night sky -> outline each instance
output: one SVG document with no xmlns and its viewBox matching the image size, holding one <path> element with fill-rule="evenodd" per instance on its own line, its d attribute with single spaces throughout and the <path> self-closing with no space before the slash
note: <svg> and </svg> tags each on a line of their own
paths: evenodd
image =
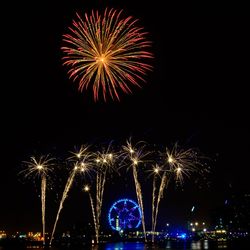
<svg viewBox="0 0 250 250">
<path fill-rule="evenodd" d="M 22 162 L 28 160 L 30 156 L 50 153 L 62 159 L 66 158 L 75 146 L 87 143 L 96 144 L 113 140 L 118 144 L 123 144 L 130 135 L 136 140 L 144 140 L 151 144 L 167 146 L 177 142 L 185 148 L 196 147 L 210 158 L 211 171 L 202 185 L 196 185 L 189 179 L 182 188 L 169 187 L 160 207 L 161 226 L 168 222 L 177 224 L 185 222 L 189 218 L 192 205 L 197 207 L 197 219 L 208 220 L 212 210 L 223 204 L 225 199 L 232 193 L 249 191 L 248 177 L 250 140 L 249 117 L 249 91 L 247 90 L 249 82 L 249 29 L 244 6 L 218 5 L 212 3 L 184 6 L 157 1 L 114 1 L 80 0 L 64 1 L 54 0 L 52 5 L 50 1 L 36 1 L 33 6 L 15 5 L 6 6 L 1 12 L 6 12 L 2 51 L 4 56 L 3 64 L 2 83 L 1 142 L 2 146 L 0 185 L 1 194 L 0 217 L 0 230 L 18 231 L 23 230 L 41 230 L 39 191 L 32 182 L 23 183 L 17 174 L 22 168 Z M 77 89 L 77 84 L 68 79 L 66 68 L 62 66 L 61 56 L 62 37 L 74 17 L 76 11 L 84 13 L 96 9 L 104 10 L 106 6 L 123 9 L 125 14 L 139 19 L 139 24 L 149 32 L 148 38 L 152 41 L 152 51 L 155 57 L 152 63 L 154 68 L 146 77 L 147 83 L 140 89 L 135 88 L 132 95 L 121 94 L 121 101 L 94 102 L 91 91 L 80 93 Z M 63 230 L 75 223 L 92 221 L 88 197 L 75 184 L 64 207 L 58 227 Z M 132 178 L 129 174 L 108 183 L 104 199 L 103 224 L 106 224 L 105 218 L 107 210 L 115 199 L 128 196 L 135 199 Z M 52 193 L 48 197 L 48 232 L 54 220 L 58 202 Z M 145 194 L 145 214 L 150 218 L 150 197 Z M 56 192 L 62 192 L 63 184 L 54 183 Z"/>
</svg>

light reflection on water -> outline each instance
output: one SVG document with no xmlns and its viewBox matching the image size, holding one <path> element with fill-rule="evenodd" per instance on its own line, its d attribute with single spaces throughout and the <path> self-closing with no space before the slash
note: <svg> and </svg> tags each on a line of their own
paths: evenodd
<svg viewBox="0 0 250 250">
<path fill-rule="evenodd" d="M 144 243 L 126 243 L 121 242 L 117 243 L 110 243 L 106 244 L 104 249 L 107 250 L 129 250 L 133 249 L 138 250 L 142 250 L 146 249 L 146 245 L 145 247 Z"/>
<path fill-rule="evenodd" d="M 191 245 L 191 249 L 196 250 L 202 249 L 201 246 L 201 242 L 199 241 L 197 242 L 192 242 Z"/>
<path fill-rule="evenodd" d="M 60 248 L 54 247 L 44 247 L 46 248 L 35 246 L 30 246 L 25 248 L 11 247 L 13 248 L 5 247 L 1 247 L 0 245 L 0 250 L 23 250 L 27 249 L 32 250 L 32 249 L 37 250 L 161 250 L 165 249 L 178 250 L 203 250 L 208 249 L 212 250 L 221 249 L 234 250 L 243 249 L 241 248 L 231 248 L 226 241 L 220 242 L 213 242 L 206 240 L 202 241 L 180 242 L 168 241 L 163 245 L 161 246 L 155 246 L 145 245 L 144 243 L 138 242 L 126 242 L 110 243 L 104 244 L 106 245 L 83 247 L 58 247 Z"/>
</svg>

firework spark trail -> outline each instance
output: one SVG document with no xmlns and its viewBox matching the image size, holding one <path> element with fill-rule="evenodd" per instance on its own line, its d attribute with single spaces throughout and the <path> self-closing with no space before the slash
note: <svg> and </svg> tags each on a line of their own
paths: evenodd
<svg viewBox="0 0 250 250">
<path fill-rule="evenodd" d="M 138 180 L 138 176 L 136 166 L 135 164 L 133 167 L 133 174 L 136 190 L 137 199 L 142 212 L 142 225 L 144 234 L 145 242 L 147 241 L 146 236 L 146 231 L 145 224 L 144 213 L 143 202 L 142 197 L 141 186 Z"/>
<path fill-rule="evenodd" d="M 142 159 L 146 157 L 150 152 L 144 152 L 144 149 L 145 145 L 140 145 L 144 142 L 140 141 L 133 148 L 131 141 L 131 137 L 128 141 L 127 139 L 126 145 L 122 147 L 124 153 L 121 154 L 121 157 L 124 156 L 124 159 L 129 159 L 131 163 L 130 162 L 130 167 L 132 167 L 133 176 L 136 190 L 137 200 L 142 212 L 142 224 L 144 235 L 145 242 L 147 241 L 146 236 L 146 231 L 144 215 L 143 199 L 142 196 L 141 186 L 138 180 L 138 169 L 137 171 L 138 164 L 142 162 Z"/>
<path fill-rule="evenodd" d="M 96 176 L 96 242 L 98 245 L 99 241 L 99 234 L 100 224 L 101 208 L 101 194 L 102 184 L 101 186 L 102 180 L 102 174 L 98 172 Z"/>
<path fill-rule="evenodd" d="M 84 189 L 85 192 L 88 192 L 89 197 L 90 201 L 91 207 L 93 218 L 95 230 L 96 234 L 97 233 L 96 237 L 97 241 L 99 238 L 98 231 L 99 233 L 98 226 L 96 218 L 96 211 L 94 207 L 94 202 L 92 196 L 90 192 L 90 188 L 87 186 L 85 186 Z"/>
<path fill-rule="evenodd" d="M 204 167 L 200 159 L 203 158 L 198 152 L 191 148 L 187 150 L 181 149 L 176 143 L 171 150 L 168 148 L 166 148 L 166 152 L 164 154 L 164 162 L 165 168 L 163 173 L 161 177 L 161 182 L 159 188 L 158 195 L 156 203 L 156 207 L 154 209 L 155 199 L 155 180 L 153 180 L 152 207 L 152 224 L 153 226 L 152 231 L 155 233 L 157 220 L 160 201 L 163 197 L 164 191 L 168 185 L 173 176 L 177 184 L 178 183 L 183 183 L 184 177 L 190 177 L 191 173 L 198 172 L 202 173 L 203 169 L 198 167 Z M 154 234 L 152 234 L 152 242 L 154 242 Z"/>
<path fill-rule="evenodd" d="M 114 164 L 115 159 L 117 158 L 117 154 L 111 151 L 111 143 L 110 143 L 107 149 L 103 152 L 97 152 L 96 155 L 97 156 L 96 161 L 98 168 L 98 170 L 96 174 L 96 225 L 97 223 L 96 232 L 96 239 L 97 245 L 99 242 L 99 238 L 100 222 L 102 207 L 104 190 L 106 181 L 107 173 L 112 171 L 115 170 L 113 166 Z"/>
<path fill-rule="evenodd" d="M 155 212 L 153 216 L 154 218 L 152 223 L 153 227 L 152 231 L 155 232 L 156 228 L 158 214 L 160 201 L 163 197 L 164 191 L 166 187 L 169 183 L 169 181 L 172 175 L 174 175 L 177 182 L 183 182 L 183 175 L 187 176 L 191 176 L 190 175 L 191 172 L 196 170 L 196 166 L 197 162 L 194 158 L 196 154 L 193 150 L 193 149 L 184 150 L 179 148 L 177 144 L 176 143 L 172 149 L 166 148 L 165 159 L 167 167 L 161 177 L 161 181 L 160 183 L 156 205 L 154 212 Z M 154 242 L 154 234 L 152 234 L 152 242 Z"/>
<path fill-rule="evenodd" d="M 97 174 L 98 176 L 97 189 L 96 198 L 97 204 L 96 208 L 97 220 L 97 232 L 98 230 L 97 237 L 97 243 L 99 243 L 99 239 L 100 221 L 101 213 L 102 209 L 103 195 L 105 186 L 106 178 L 106 169 L 103 173 L 99 173 Z"/>
<path fill-rule="evenodd" d="M 99 242 L 99 236 L 100 224 L 100 220 L 102 208 L 103 195 L 104 191 L 106 176 L 106 171 L 103 173 L 97 173 L 96 180 L 96 225 L 97 223 L 96 230 L 96 239 L 97 245 Z"/>
<path fill-rule="evenodd" d="M 161 180 L 161 181 L 158 194 L 156 206 L 155 212 L 154 227 L 154 231 L 156 227 L 157 216 L 158 214 L 158 209 L 161 198 L 163 198 L 164 189 L 165 189 L 167 182 L 167 177 L 166 172 L 164 172 L 162 177 Z"/>
<path fill-rule="evenodd" d="M 201 159 L 208 159 L 197 152 L 199 151 L 197 151 L 192 148 L 187 149 L 187 150 L 180 148 L 178 144 L 176 142 L 173 147 L 172 149 L 166 148 L 165 158 L 166 162 L 166 163 L 169 167 L 169 171 L 174 175 L 175 179 L 175 181 L 182 184 L 185 177 L 189 178 L 190 177 L 192 173 L 197 172 L 201 173 L 205 170 Z"/>
<path fill-rule="evenodd" d="M 101 184 L 100 200 L 100 209 L 102 206 L 103 198 L 104 190 L 106 179 L 107 169 L 105 169 L 103 174 L 102 175 L 101 181 L 102 179 Z"/>
<path fill-rule="evenodd" d="M 85 14 L 83 18 L 78 14 L 76 14 L 77 18 L 73 22 L 68 34 L 63 35 L 63 41 L 66 45 L 61 48 L 65 55 L 63 58 L 63 65 L 69 66 L 68 75 L 74 80 L 79 79 L 79 90 L 87 89 L 91 84 L 93 88 L 94 100 L 97 101 L 99 97 L 100 90 L 105 101 L 108 93 L 112 99 L 120 100 L 118 91 L 122 91 L 125 93 L 133 93 L 128 83 L 135 86 L 141 87 L 139 82 L 145 82 L 145 76 L 147 72 L 152 70 L 152 66 L 147 62 L 153 58 L 153 54 L 147 50 L 151 47 L 151 42 L 146 39 L 148 33 L 143 31 L 143 27 L 136 27 L 138 20 L 130 16 L 126 18 L 122 18 L 122 10 L 118 11 L 113 9 L 105 9 L 104 13 L 100 15 L 98 11 L 92 11 L 91 15 Z"/>
<path fill-rule="evenodd" d="M 41 196 L 42 212 L 42 222 L 43 228 L 42 233 L 43 241 L 43 245 L 45 245 L 45 217 L 46 201 L 46 176 L 44 175 L 42 175 L 41 180 Z"/>
<path fill-rule="evenodd" d="M 67 195 L 71 187 L 75 177 L 76 173 L 76 169 L 74 168 L 71 172 L 69 177 L 66 183 L 62 197 L 60 203 L 56 218 L 53 229 L 51 236 L 50 242 L 49 244 L 51 245 L 53 239 L 57 224 L 60 214 L 61 211 L 63 207 L 64 202 L 67 197 Z"/>
<path fill-rule="evenodd" d="M 92 162 L 94 154 L 88 151 L 89 145 L 82 145 L 79 150 L 76 151 L 78 152 L 71 152 L 72 156 L 67 159 L 74 162 L 74 166 L 70 173 L 70 174 L 65 185 L 64 192 L 63 192 L 59 207 L 54 225 L 50 241 L 50 245 L 51 245 L 58 221 L 59 219 L 60 213 L 63 207 L 64 202 L 68 195 L 68 193 L 74 181 L 76 174 L 77 173 L 86 174 L 90 176 L 90 172 L 94 169 L 92 169 L 93 164 Z"/>
<path fill-rule="evenodd" d="M 168 176 L 167 176 L 166 172 L 164 172 L 162 177 L 161 180 L 160 186 L 159 188 L 157 200 L 156 204 L 154 217 L 153 224 L 153 230 L 151 231 L 155 232 L 156 228 L 157 219 L 158 215 L 159 205 L 160 201 L 163 197 L 164 190 L 168 184 L 169 182 Z M 154 242 L 154 234 L 152 234 L 152 242 Z"/>
<path fill-rule="evenodd" d="M 45 223 L 45 219 L 46 197 L 47 179 L 49 178 L 49 174 L 52 170 L 51 166 L 55 165 L 51 162 L 52 160 L 53 162 L 54 158 L 49 158 L 48 154 L 47 156 L 42 156 L 38 159 L 32 156 L 30 161 L 24 161 L 28 166 L 28 168 L 20 172 L 20 175 L 24 173 L 25 178 L 36 177 L 40 177 L 41 181 L 41 205 L 42 225 L 43 245 L 45 245 L 45 229 L 46 231 Z"/>
<path fill-rule="evenodd" d="M 150 173 L 151 171 L 153 175 L 152 190 L 152 232 L 154 232 L 155 216 L 155 211 L 156 203 L 155 205 L 156 200 L 157 178 L 157 177 L 161 175 L 159 175 L 161 169 L 159 167 L 157 163 L 153 168 L 153 172 L 151 169 Z M 152 242 L 154 242 L 154 234 L 152 234 Z"/>
<path fill-rule="evenodd" d="M 153 180 L 152 196 L 152 232 L 154 232 L 154 225 L 155 209 L 155 203 L 156 187 L 156 177 L 157 179 L 156 175 L 154 175 Z M 152 242 L 154 242 L 154 238 L 152 235 Z"/>
<path fill-rule="evenodd" d="M 95 229 L 96 232 L 99 232 L 97 224 L 95 211 L 94 206 L 93 199 L 90 193 L 89 194 L 89 195 L 91 206 L 93 217 Z M 99 239 L 99 235 L 96 235 L 96 238 Z"/>
</svg>

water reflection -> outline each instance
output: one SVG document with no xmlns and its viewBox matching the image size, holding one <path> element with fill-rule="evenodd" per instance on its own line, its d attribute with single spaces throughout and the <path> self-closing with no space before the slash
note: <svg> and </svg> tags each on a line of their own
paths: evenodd
<svg viewBox="0 0 250 250">
<path fill-rule="evenodd" d="M 169 240 L 166 245 L 166 249 L 171 249 L 171 244 Z"/>
<path fill-rule="evenodd" d="M 204 250 L 205 249 L 209 249 L 209 247 L 208 240 L 204 240 L 203 245 Z"/>
<path fill-rule="evenodd" d="M 109 243 L 105 246 L 105 250 L 129 250 L 133 249 L 138 250 L 142 250 L 146 249 L 145 244 L 140 242 L 132 243 L 133 242 L 129 243 L 125 243 L 121 242 L 119 243 Z"/>
<path fill-rule="evenodd" d="M 46 248 L 34 246 L 24 247 L 16 247 L 0 246 L 0 250 L 26 250 L 24 249 L 35 250 L 161 250 L 165 249 L 178 250 L 207 250 L 205 249 L 212 250 L 225 249 L 229 250 L 250 249 L 248 248 L 243 248 L 247 245 L 249 246 L 248 242 L 236 241 L 238 242 L 226 241 L 211 241 L 206 240 L 202 241 L 168 241 L 160 245 L 147 245 L 141 242 L 127 242 L 109 243 L 97 246 L 90 246 L 74 247 L 70 246 L 58 247 L 44 247 Z"/>
<path fill-rule="evenodd" d="M 218 242 L 218 249 L 224 249 L 228 248 L 227 243 L 227 241 L 221 241 L 223 242 Z"/>
</svg>

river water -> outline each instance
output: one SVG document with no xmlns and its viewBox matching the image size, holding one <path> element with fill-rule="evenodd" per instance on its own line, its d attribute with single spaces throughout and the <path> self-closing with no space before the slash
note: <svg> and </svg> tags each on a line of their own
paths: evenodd
<svg viewBox="0 0 250 250">
<path fill-rule="evenodd" d="M 89 246 L 73 247 L 69 246 L 59 247 L 39 247 L 35 246 L 21 247 L 20 248 L 16 246 L 10 247 L 6 246 L 5 248 L 0 246 L 0 250 L 25 250 L 23 249 L 32 250 L 161 250 L 165 249 L 176 250 L 197 250 L 208 249 L 213 250 L 220 249 L 231 250 L 235 250 L 250 249 L 250 244 L 246 241 L 224 241 L 220 242 L 203 240 L 205 241 L 178 241 L 180 242 L 172 241 L 168 241 L 161 245 L 153 245 L 155 246 L 145 244 L 140 242 L 128 242 L 108 243 L 98 246 Z"/>
</svg>

